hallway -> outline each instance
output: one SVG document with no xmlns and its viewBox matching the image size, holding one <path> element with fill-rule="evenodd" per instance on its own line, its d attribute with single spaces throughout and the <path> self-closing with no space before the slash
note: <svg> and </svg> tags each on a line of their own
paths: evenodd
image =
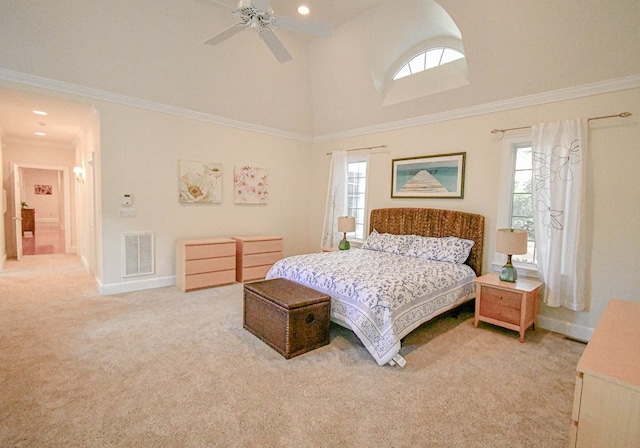
<svg viewBox="0 0 640 448">
<path fill-rule="evenodd" d="M 33 235 L 29 232 L 25 232 L 25 234 L 22 238 L 23 251 L 23 255 L 61 254 L 65 253 L 65 246 L 64 231 L 58 223 L 36 223 L 35 227 L 36 229 Z"/>
</svg>

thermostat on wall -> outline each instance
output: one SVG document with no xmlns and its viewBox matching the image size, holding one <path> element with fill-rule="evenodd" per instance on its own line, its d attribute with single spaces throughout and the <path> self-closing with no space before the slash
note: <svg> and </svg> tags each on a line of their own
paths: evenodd
<svg viewBox="0 0 640 448">
<path fill-rule="evenodd" d="M 131 206 L 132 204 L 132 196 L 129 194 L 124 194 L 122 200 L 122 205 L 125 206 Z"/>
</svg>

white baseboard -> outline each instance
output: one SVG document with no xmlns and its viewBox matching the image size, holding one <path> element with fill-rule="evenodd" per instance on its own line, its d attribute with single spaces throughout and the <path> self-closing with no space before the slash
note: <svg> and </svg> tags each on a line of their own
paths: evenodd
<svg viewBox="0 0 640 448">
<path fill-rule="evenodd" d="M 539 315 L 538 318 L 538 326 L 544 329 L 558 333 L 580 341 L 588 342 L 590 339 L 595 329 L 552 318 Z"/>
<path fill-rule="evenodd" d="M 98 290 L 101 295 L 109 295 L 157 288 L 175 285 L 175 276 L 157 278 L 119 283 L 109 284 L 103 284 L 96 278 L 96 282 Z"/>
</svg>

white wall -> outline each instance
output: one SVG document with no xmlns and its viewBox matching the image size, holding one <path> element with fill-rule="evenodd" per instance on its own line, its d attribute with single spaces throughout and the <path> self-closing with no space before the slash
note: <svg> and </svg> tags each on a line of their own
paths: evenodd
<svg viewBox="0 0 640 448">
<path fill-rule="evenodd" d="M 98 180 L 101 209 L 100 230 L 101 247 L 98 256 L 103 264 L 96 276 L 103 292 L 116 292 L 120 290 L 174 283 L 175 267 L 175 241 L 179 239 L 267 234 L 283 235 L 284 249 L 286 255 L 319 249 L 318 238 L 308 230 L 312 225 L 309 212 L 313 206 L 307 195 L 312 186 L 309 180 L 316 167 L 309 163 L 311 151 L 310 145 L 298 141 L 230 128 L 160 113 L 107 103 L 98 104 L 101 123 Z M 223 199 L 222 204 L 181 204 L 178 200 L 178 164 L 181 159 L 222 163 Z M 156 238 L 156 272 L 155 276 L 123 278 L 121 259 L 121 233 L 125 231 L 153 231 Z M 233 182 L 234 167 L 245 165 L 268 168 L 270 201 L 267 205 L 234 205 Z M 121 199 L 124 194 L 132 194 L 136 216 L 132 218 L 118 217 Z"/>
<path fill-rule="evenodd" d="M 83 264 L 89 273 L 94 274 L 98 271 L 98 260 L 96 254 L 99 243 L 98 239 L 100 224 L 96 219 L 101 208 L 100 204 L 95 202 L 99 195 L 99 190 L 96 181 L 96 170 L 99 169 L 100 129 L 99 116 L 95 108 L 90 115 L 76 139 L 75 161 L 74 166 L 78 166 L 84 169 L 85 182 L 73 182 L 75 202 L 76 230 L 76 252 L 80 257 Z"/>
<path fill-rule="evenodd" d="M 313 164 L 318 167 L 313 182 L 314 189 L 313 234 L 320 234 L 330 157 L 326 155 L 327 151 L 387 144 L 389 153 L 371 155 L 369 173 L 369 208 L 392 207 L 425 207 L 454 209 L 483 214 L 486 219 L 483 265 L 485 273 L 491 268 L 496 228 L 500 171 L 501 136 L 489 133 L 492 129 L 524 126 L 536 123 L 579 117 L 592 117 L 630 111 L 634 113 L 633 117 L 591 121 L 590 126 L 589 203 L 590 217 L 587 226 L 591 231 L 590 251 L 586 256 L 590 264 L 587 290 L 588 311 L 575 313 L 566 309 L 541 306 L 540 326 L 584 338 L 590 335 L 609 299 L 615 297 L 640 303 L 640 276 L 635 274 L 635 261 L 640 250 L 640 233 L 634 231 L 640 219 L 640 177 L 636 174 L 640 162 L 640 88 L 497 113 L 322 143 L 315 146 Z M 438 154 L 467 151 L 464 199 L 390 199 L 391 161 L 396 158 Z"/>
</svg>

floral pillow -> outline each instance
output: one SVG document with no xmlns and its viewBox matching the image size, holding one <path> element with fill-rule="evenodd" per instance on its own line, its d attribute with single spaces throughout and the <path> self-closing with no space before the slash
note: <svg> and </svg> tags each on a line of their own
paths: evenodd
<svg viewBox="0 0 640 448">
<path fill-rule="evenodd" d="M 415 236 L 408 248 L 406 255 L 436 261 L 443 261 L 458 264 L 462 264 L 466 261 L 475 242 L 471 240 L 462 239 L 453 236 L 442 238 Z"/>
<path fill-rule="evenodd" d="M 401 255 L 405 255 L 411 243 L 415 237 L 414 235 L 399 235 L 384 233 L 380 235 L 375 228 L 365 241 L 361 247 L 363 249 L 373 250 L 378 251 Z"/>
</svg>

